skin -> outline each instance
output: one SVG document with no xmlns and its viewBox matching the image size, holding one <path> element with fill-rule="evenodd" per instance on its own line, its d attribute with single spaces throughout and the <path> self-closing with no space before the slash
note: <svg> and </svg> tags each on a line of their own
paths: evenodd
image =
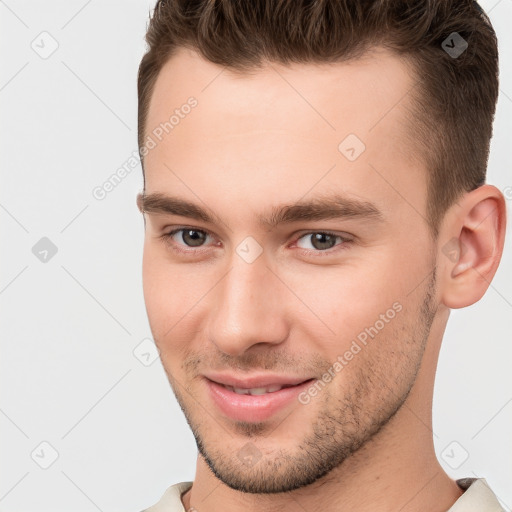
<svg viewBox="0 0 512 512">
<path fill-rule="evenodd" d="M 146 125 L 148 134 L 192 95 L 199 103 L 145 158 L 145 194 L 160 193 L 193 202 L 217 217 L 212 223 L 182 215 L 144 211 L 143 291 L 151 329 L 170 383 L 198 443 L 199 450 L 194 485 L 182 498 L 185 508 L 211 512 L 247 510 L 328 512 L 337 510 L 378 511 L 446 511 L 463 493 L 437 462 L 432 439 L 432 397 L 437 358 L 450 309 L 468 306 L 482 297 L 496 271 L 504 247 L 505 201 L 499 190 L 489 184 L 461 196 L 445 215 L 436 241 L 427 224 L 427 171 L 410 139 L 409 94 L 415 77 L 404 61 L 380 48 L 355 61 L 330 65 L 297 64 L 287 67 L 270 62 L 249 76 L 226 71 L 192 51 L 181 49 L 163 66 L 155 86 Z M 272 372 L 319 378 L 351 347 L 351 342 L 398 302 L 402 308 L 307 405 L 295 402 L 264 421 L 237 422 L 223 415 L 209 397 L 203 375 L 212 369 L 229 372 Z M 279 207 L 334 194 L 371 203 L 381 212 L 381 219 L 362 217 L 300 220 L 271 227 L 260 225 L 258 218 Z M 357 159 L 349 162 L 337 147 L 352 132 L 367 146 Z M 237 254 L 237 246 L 250 235 L 264 250 L 251 264 Z M 182 227 L 195 230 L 192 235 L 209 234 L 198 247 L 180 232 L 165 240 L 161 236 Z M 310 235 L 327 231 L 336 235 L 328 251 L 313 244 Z M 239 453 L 248 442 L 260 459 L 250 467 L 241 463 Z M 449 258 L 445 247 L 462 244 L 464 250 Z M 141 194 L 136 201 L 142 210 Z"/>
</svg>

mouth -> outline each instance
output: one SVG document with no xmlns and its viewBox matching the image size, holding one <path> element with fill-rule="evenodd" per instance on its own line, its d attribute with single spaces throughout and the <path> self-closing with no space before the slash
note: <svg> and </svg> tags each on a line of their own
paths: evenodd
<svg viewBox="0 0 512 512">
<path fill-rule="evenodd" d="M 281 390 L 282 389 L 296 386 L 291 384 L 279 385 L 272 385 L 265 387 L 243 388 L 236 387 L 228 385 L 220 384 L 224 387 L 229 390 L 241 395 L 245 395 L 249 394 L 255 396 L 263 395 L 267 393 L 273 393 Z"/>
<path fill-rule="evenodd" d="M 210 400 L 214 403 L 218 411 L 231 420 L 250 422 L 261 422 L 269 419 L 280 411 L 301 406 L 297 396 L 317 379 L 312 378 L 295 384 L 287 383 L 278 383 L 263 385 L 256 387 L 241 387 L 214 381 L 207 378 L 206 383 L 208 388 Z"/>
</svg>

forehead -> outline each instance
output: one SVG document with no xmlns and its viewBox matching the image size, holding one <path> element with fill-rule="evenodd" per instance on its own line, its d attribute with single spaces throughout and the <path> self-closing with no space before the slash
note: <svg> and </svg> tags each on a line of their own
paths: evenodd
<svg viewBox="0 0 512 512">
<path fill-rule="evenodd" d="M 322 193 L 334 187 L 360 198 L 380 201 L 384 209 L 405 194 L 409 203 L 424 212 L 426 175 L 410 141 L 410 105 L 415 79 L 406 62 L 385 50 L 376 49 L 357 60 L 332 64 L 295 64 L 287 66 L 270 62 L 250 73 L 236 73 L 210 62 L 189 49 L 180 49 L 163 67 L 156 81 L 147 116 L 145 134 L 155 140 L 155 145 L 145 157 L 146 189 L 150 192 L 174 191 L 191 198 L 195 195 L 211 195 L 212 190 L 225 189 L 225 199 L 239 200 L 243 195 L 249 208 L 251 192 L 261 204 L 261 193 L 274 202 L 297 200 L 313 189 Z M 191 98 L 197 106 L 183 108 Z"/>
<path fill-rule="evenodd" d="M 240 128 L 263 129 L 289 129 L 298 118 L 310 123 L 301 127 L 306 135 L 317 132 L 320 137 L 331 131 L 357 130 L 362 134 L 371 129 L 387 114 L 394 114 L 386 123 L 404 113 L 404 107 L 408 102 L 407 94 L 416 81 L 406 61 L 385 50 L 376 48 L 356 60 L 331 64 L 294 64 L 287 66 L 275 63 L 266 63 L 260 68 L 243 73 L 219 66 L 206 60 L 192 50 L 180 48 L 175 55 L 164 64 L 157 78 L 150 102 L 146 130 L 168 119 L 170 114 L 192 95 L 200 102 L 201 117 L 194 122 L 194 130 L 200 135 L 202 131 L 235 134 Z M 221 112 L 225 117 L 212 129 L 209 116 Z"/>
</svg>

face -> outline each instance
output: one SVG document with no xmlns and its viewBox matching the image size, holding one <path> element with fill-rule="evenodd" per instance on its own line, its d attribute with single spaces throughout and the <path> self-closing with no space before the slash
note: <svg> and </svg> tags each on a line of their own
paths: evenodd
<svg viewBox="0 0 512 512">
<path fill-rule="evenodd" d="M 145 157 L 145 236 L 143 266 L 144 295 L 150 326 L 171 385 L 195 437 L 200 453 L 216 476 L 231 488 L 254 493 L 289 491 L 310 484 L 333 470 L 384 427 L 403 403 L 415 381 L 435 311 L 433 243 L 425 220 L 427 175 L 409 139 L 408 93 L 414 81 L 404 62 L 380 50 L 354 62 L 325 65 L 268 66 L 249 75 L 235 75 L 183 49 L 165 64 L 156 82 L 146 126 L 146 135 L 157 141 Z M 160 128 L 174 112 L 180 118 L 167 133 Z M 194 108 L 181 108 L 193 96 Z"/>
</svg>

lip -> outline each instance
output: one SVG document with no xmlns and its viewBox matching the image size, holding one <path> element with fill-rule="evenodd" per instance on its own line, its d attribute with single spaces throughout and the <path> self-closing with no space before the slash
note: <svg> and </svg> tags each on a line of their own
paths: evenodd
<svg viewBox="0 0 512 512">
<path fill-rule="evenodd" d="M 297 397 L 301 392 L 311 385 L 315 379 L 311 379 L 294 384 L 281 390 L 260 395 L 242 395 L 228 389 L 221 383 L 205 378 L 210 397 L 223 414 L 233 420 L 249 422 L 260 422 L 268 419 L 279 411 L 294 403 L 299 404 Z M 274 384 L 284 385 L 285 384 L 290 384 L 290 378 L 280 383 L 273 377 L 255 379 L 249 386 L 249 379 L 238 381 L 232 378 L 227 385 L 246 388 L 265 387 Z M 242 384 L 244 385 L 231 384 L 231 382 Z M 255 386 L 253 382 L 258 382 Z"/>
</svg>

